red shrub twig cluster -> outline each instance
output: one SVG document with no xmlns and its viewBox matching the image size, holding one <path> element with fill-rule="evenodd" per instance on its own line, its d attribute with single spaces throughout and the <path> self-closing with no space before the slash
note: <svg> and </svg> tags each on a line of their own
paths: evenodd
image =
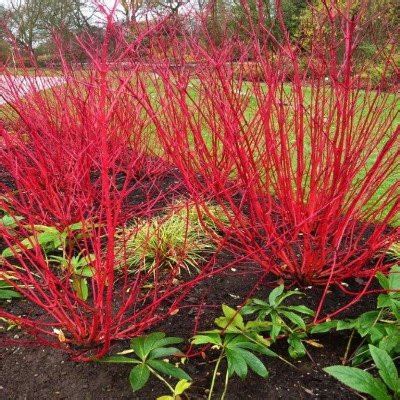
<svg viewBox="0 0 400 400">
<path fill-rule="evenodd" d="M 331 6 L 317 34 L 319 38 L 306 54 L 293 43 L 281 22 L 282 40 L 276 40 L 262 22 L 248 24 L 248 43 L 233 37 L 220 44 L 211 39 L 205 27 L 201 36 L 174 31 L 169 24 L 167 39 L 161 22 L 144 31 L 138 30 L 133 42 L 127 43 L 110 16 L 102 45 L 98 48 L 88 41 L 77 39 L 89 59 L 88 68 L 75 69 L 63 58 L 62 84 L 41 92 L 33 79 L 27 79 L 31 92 L 22 99 L 10 72 L 4 73 L 12 95 L 1 128 L 0 162 L 7 178 L 1 185 L 0 208 L 15 219 L 15 227 L 0 226 L 3 242 L 13 255 L 1 258 L 0 275 L 41 311 L 39 315 L 17 315 L 1 307 L 0 316 L 18 323 L 40 342 L 71 352 L 76 359 L 85 360 L 106 355 L 112 340 L 137 336 L 174 311 L 199 281 L 228 267 L 215 268 L 216 254 L 194 275 L 182 278 L 179 267 L 165 270 L 157 258 L 151 268 L 128 268 L 124 242 L 117 247 L 117 231 L 141 218 L 152 217 L 170 197 L 159 184 L 170 164 L 179 170 L 192 201 L 196 204 L 205 230 L 209 228 L 202 218 L 213 221 L 213 238 L 240 259 L 250 258 L 265 272 L 306 284 L 330 285 L 354 277 L 370 278 L 390 265 L 383 252 L 399 237 L 394 224 L 398 206 L 398 183 L 385 185 L 398 167 L 398 128 L 396 124 L 396 97 L 378 90 L 360 90 L 352 62 L 357 46 L 357 28 L 363 12 L 352 16 L 350 9 Z M 43 226 L 56 228 L 62 234 L 64 266 L 56 266 L 40 243 Z M 83 299 L 76 289 L 76 276 L 71 259 L 83 254 L 89 257 L 89 299 Z M 256 66 L 257 77 L 248 74 L 249 61 Z M 217 215 L 213 210 L 214 203 L 220 207 Z M 277 21 L 283 19 L 277 7 Z"/>
<path fill-rule="evenodd" d="M 63 58 L 63 76 L 60 84 L 41 92 L 36 77 L 24 78 L 30 92 L 22 98 L 18 80 L 7 69 L 4 76 L 8 86 L 8 108 L 2 110 L 5 117 L 1 127 L 1 141 L 0 160 L 3 170 L 0 207 L 15 223 L 0 226 L 3 246 L 12 253 L 1 257 L 0 278 L 15 287 L 35 308 L 34 313 L 29 307 L 20 314 L 1 307 L 0 316 L 21 326 L 38 342 L 68 351 L 78 360 L 98 358 L 106 354 L 112 340 L 137 336 L 176 310 L 191 288 L 212 270 L 214 256 L 200 273 L 181 280 L 179 264 L 175 269 L 160 268 L 161 261 L 156 259 L 150 268 L 131 267 L 127 264 L 126 241 L 117 243 L 117 230 L 154 215 L 171 194 L 164 193 L 161 186 L 167 165 L 155 152 L 154 138 L 147 114 L 141 105 L 144 94 L 140 75 L 147 71 L 135 61 L 127 67 L 126 54 L 132 54 L 146 35 L 144 31 L 134 42 L 110 53 L 111 42 L 119 39 L 110 18 L 102 47 L 97 49 L 81 39 L 80 43 L 91 60 L 91 69 L 75 69 Z M 48 235 L 53 234 L 57 243 L 53 252 L 64 260 L 64 264 L 57 263 L 46 251 Z M 73 266 L 77 256 L 89 261 L 83 277 Z M 77 289 L 77 282 L 89 275 L 87 300 Z"/>
<path fill-rule="evenodd" d="M 232 62 L 232 55 L 238 47 L 237 42 L 218 49 L 192 39 L 186 42 L 199 67 L 196 72 L 159 69 L 154 85 L 158 87 L 161 109 L 153 114 L 160 137 L 169 156 L 180 169 L 193 196 L 201 204 L 208 195 L 224 208 L 230 223 L 219 227 L 231 239 L 231 250 L 251 257 L 264 269 L 280 277 L 294 279 L 301 283 L 329 285 L 353 277 L 371 277 L 379 270 L 390 266 L 384 255 L 389 245 L 398 239 L 398 229 L 393 227 L 399 210 L 397 181 L 388 185 L 387 180 L 398 172 L 399 142 L 399 128 L 396 123 L 398 97 L 378 90 L 361 90 L 353 62 L 359 26 L 363 20 L 362 9 L 353 17 L 350 10 L 333 5 L 327 15 L 316 41 L 308 54 L 304 54 L 290 39 L 282 23 L 284 42 L 274 41 L 275 51 L 271 54 L 269 41 L 274 39 L 262 23 L 250 29 L 251 42 L 241 54 L 251 56 L 257 68 L 257 78 L 246 83 L 242 78 L 248 66 L 241 59 Z M 198 79 L 190 79 L 192 73 Z M 387 63 L 392 61 L 389 53 Z"/>
</svg>

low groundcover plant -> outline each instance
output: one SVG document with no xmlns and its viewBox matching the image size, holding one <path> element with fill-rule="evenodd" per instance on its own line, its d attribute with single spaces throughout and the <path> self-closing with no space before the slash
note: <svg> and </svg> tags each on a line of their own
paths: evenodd
<svg viewBox="0 0 400 400">
<path fill-rule="evenodd" d="M 184 268 L 187 272 L 198 271 L 198 264 L 205 260 L 204 256 L 214 250 L 213 239 L 201 225 L 198 212 L 194 205 L 186 205 L 178 202 L 169 207 L 164 215 L 138 221 L 117 233 L 116 253 L 132 272 L 142 269 L 152 270 L 156 264 L 160 268 Z M 212 220 L 205 219 L 205 224 L 212 229 Z M 214 213 L 219 209 L 215 208 Z"/>
</svg>

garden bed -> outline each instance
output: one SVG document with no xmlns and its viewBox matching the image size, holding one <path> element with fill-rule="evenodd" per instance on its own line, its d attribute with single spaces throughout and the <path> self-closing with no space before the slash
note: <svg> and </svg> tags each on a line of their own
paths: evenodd
<svg viewBox="0 0 400 400">
<path fill-rule="evenodd" d="M 0 349 L 2 362 L 0 367 L 1 387 L 0 397 L 10 399 L 33 399 L 37 400 L 50 398 L 71 399 L 153 399 L 165 394 L 165 387 L 155 379 L 138 393 L 132 393 L 128 380 L 130 365 L 124 365 L 89 363 L 76 363 L 69 360 L 65 354 L 48 348 L 7 347 Z M 326 399 L 353 399 L 359 397 L 356 393 L 348 389 L 322 371 L 323 367 L 340 363 L 345 351 L 349 336 L 348 332 L 335 332 L 321 335 L 317 339 L 323 348 L 308 346 L 309 356 L 294 361 L 288 356 L 285 344 L 281 343 L 273 347 L 277 353 L 293 363 L 294 368 L 274 358 L 263 358 L 270 373 L 269 378 L 263 379 L 251 372 L 245 381 L 234 376 L 229 385 L 227 399 Z M 203 309 L 199 330 L 210 329 L 213 325 L 213 320 L 221 314 L 219 307 L 223 303 L 233 306 L 238 305 L 255 286 L 259 278 L 254 274 L 244 281 L 242 272 L 249 269 L 249 265 L 242 266 L 204 282 L 196 288 L 177 314 L 158 326 L 153 330 L 188 339 L 193 335 L 194 320 L 198 312 L 198 308 L 189 306 L 206 301 L 211 307 Z M 188 362 L 185 369 L 191 376 L 194 382 L 190 392 L 190 399 L 206 399 L 214 365 L 211 361 L 215 359 L 211 350 L 205 359 L 197 356 Z M 293 300 L 299 304 L 304 304 L 315 309 L 322 293 L 322 288 L 303 288 L 304 296 Z M 327 296 L 326 309 L 336 310 L 351 299 L 338 289 L 333 289 Z M 372 296 L 366 296 L 347 311 L 345 316 L 356 316 L 373 308 L 375 300 Z M 266 299 L 270 291 L 268 281 L 259 285 L 253 296 Z M 25 300 L 13 301 L 11 307 L 17 315 L 24 309 Z M 127 348 L 127 343 L 123 342 L 114 345 L 111 353 Z M 22 337 L 23 333 L 14 328 L 7 335 Z M 223 387 L 222 376 L 217 383 L 217 398 Z"/>
<path fill-rule="evenodd" d="M 27 339 L 28 335 L 16 327 L 6 332 L 7 325 L 3 323 L 1 335 L 7 344 L 0 348 L 1 363 L 0 368 L 0 398 L 36 400 L 52 398 L 69 399 L 154 399 L 166 393 L 165 386 L 155 378 L 139 392 L 132 392 L 128 379 L 131 366 L 92 362 L 86 363 L 71 361 L 64 352 L 42 347 L 22 347 L 14 345 L 8 341 Z M 295 361 L 289 357 L 287 341 L 279 340 L 270 348 L 293 365 L 291 366 L 276 358 L 260 357 L 269 371 L 269 378 L 263 379 L 250 370 L 247 378 L 243 380 L 234 375 L 230 380 L 226 399 L 318 399 L 354 399 L 359 395 L 322 371 L 322 368 L 340 363 L 349 341 L 349 331 L 334 332 L 312 337 L 318 346 L 307 346 L 308 355 Z M 232 263 L 234 257 L 222 251 L 214 268 L 234 265 L 223 273 L 204 280 L 193 288 L 176 313 L 154 327 L 150 332 L 164 332 L 168 336 L 177 336 L 184 339 L 183 351 L 188 350 L 189 339 L 199 332 L 214 328 L 214 319 L 221 315 L 221 305 L 226 304 L 233 308 L 242 305 L 249 296 L 267 300 L 272 289 L 279 283 L 272 277 L 261 279 L 263 273 L 254 262 Z M 152 183 L 150 191 L 144 181 L 143 187 L 129 196 L 127 208 L 138 206 L 150 197 L 154 202 L 154 213 L 158 214 L 177 199 L 188 197 L 182 178 L 174 168 L 166 168 Z M 188 399 L 206 399 L 218 354 L 212 350 L 207 350 L 203 356 L 198 355 L 189 359 L 184 368 L 193 380 Z M 336 286 L 332 286 L 327 293 L 321 315 L 327 316 L 345 306 L 353 299 Z M 34 317 L 40 319 L 46 316 L 43 310 L 23 299 L 15 299 L 4 304 L 4 309 L 14 315 Z M 316 311 L 325 287 L 307 286 L 299 289 L 304 295 L 291 297 L 289 303 L 308 306 Z M 374 308 L 377 295 L 365 295 L 361 300 L 345 310 L 338 318 L 355 317 Z M 358 279 L 346 283 L 344 287 L 354 292 L 362 290 L 366 281 Z M 129 347 L 129 341 L 114 342 L 108 354 L 114 354 Z M 223 369 L 217 379 L 213 398 L 219 398 L 223 390 Z M 4 170 L 0 178 L 3 185 L 13 186 L 12 180 Z M 354 339 L 350 351 L 357 347 L 360 339 Z M 161 310 L 168 310 L 168 302 Z"/>
<path fill-rule="evenodd" d="M 363 392 L 377 400 L 400 399 L 400 380 L 397 368 L 400 357 L 400 258 L 398 211 L 398 100 L 394 93 L 385 93 L 385 67 L 378 86 L 370 82 L 360 91 L 361 68 L 356 60 L 359 28 L 368 27 L 369 11 L 352 10 L 348 1 L 344 10 L 339 4 L 326 7 L 326 15 L 313 30 L 315 39 L 308 51 L 285 35 L 274 38 L 260 18 L 246 38 L 215 43 L 204 24 L 204 32 L 181 34 L 160 21 L 160 27 L 144 26 L 127 37 L 111 11 L 103 10 L 105 21 L 103 39 L 82 38 L 76 42 L 89 61 L 79 69 L 60 44 L 60 76 L 19 77 L 6 67 L 0 81 L 6 91 L 0 116 L 0 399 L 141 399 L 145 400 L 236 399 L 353 399 Z M 382 42 L 377 52 L 386 66 L 393 64 L 391 53 Z"/>
</svg>

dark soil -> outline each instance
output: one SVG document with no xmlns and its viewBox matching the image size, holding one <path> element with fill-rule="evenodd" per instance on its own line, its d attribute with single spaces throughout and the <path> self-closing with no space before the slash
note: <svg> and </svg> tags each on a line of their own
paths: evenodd
<svg viewBox="0 0 400 400">
<path fill-rule="evenodd" d="M 168 394 L 162 384 L 155 379 L 137 394 L 132 393 L 128 380 L 130 365 L 125 365 L 71 362 L 64 353 L 47 348 L 3 347 L 0 351 L 0 399 L 19 400 L 25 399 L 34 400 L 61 399 L 80 400 L 133 399 L 152 400 L 164 394 Z M 323 367 L 339 363 L 345 351 L 348 338 L 348 332 L 322 335 L 315 338 L 325 347 L 319 348 L 308 346 L 309 356 L 297 361 L 292 361 L 294 368 L 277 359 L 269 358 L 263 360 L 270 373 L 269 379 L 263 379 L 251 373 L 245 381 L 236 377 L 231 379 L 227 396 L 228 400 L 252 399 L 256 400 L 275 399 L 329 399 L 342 400 L 359 398 L 357 394 L 344 387 L 321 371 Z M 166 320 L 162 325 L 155 327 L 154 331 L 163 331 L 168 334 L 187 338 L 191 337 L 197 311 L 188 304 L 198 304 L 205 300 L 211 306 L 203 309 L 199 330 L 212 328 L 214 318 L 220 315 L 219 305 L 224 303 L 234 306 L 240 304 L 259 280 L 256 274 L 243 276 L 238 269 L 213 278 L 199 285 L 187 300 L 188 308 L 182 307 L 178 314 Z M 190 392 L 190 399 L 206 399 L 216 355 L 208 350 L 206 359 L 199 357 L 193 358 L 186 364 L 185 369 L 192 377 L 194 382 Z M 304 298 L 292 300 L 315 308 L 323 290 L 315 287 L 303 288 Z M 332 289 L 327 298 L 326 308 L 334 311 L 351 299 L 337 289 Z M 372 297 L 364 297 L 362 301 L 354 305 L 346 315 L 358 315 L 362 312 L 373 308 L 375 301 Z M 265 283 L 257 287 L 253 296 L 266 298 L 270 290 L 269 286 Z M 275 346 L 274 350 L 290 361 L 284 342 Z M 114 352 L 127 348 L 128 343 L 119 343 L 113 348 Z M 19 300 L 12 303 L 11 308 L 18 310 L 24 300 Z M 217 381 L 217 392 L 221 393 L 223 387 L 222 376 Z M 15 329 L 10 332 L 18 337 L 23 334 Z M 243 265 L 248 270 L 252 265 Z"/>
</svg>

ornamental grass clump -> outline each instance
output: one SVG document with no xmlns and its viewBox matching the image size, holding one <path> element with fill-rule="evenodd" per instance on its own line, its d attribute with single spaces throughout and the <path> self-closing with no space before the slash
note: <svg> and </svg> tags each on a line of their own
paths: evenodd
<svg viewBox="0 0 400 400">
<path fill-rule="evenodd" d="M 121 264 L 125 263 L 128 269 L 133 272 L 143 270 L 152 270 L 156 267 L 170 269 L 178 268 L 178 274 L 182 273 L 179 269 L 183 268 L 189 273 L 193 271 L 198 272 L 198 263 L 205 260 L 205 254 L 210 253 L 214 248 L 211 237 L 207 237 L 206 233 L 200 224 L 196 208 L 192 206 L 178 202 L 168 209 L 166 215 L 157 216 L 150 219 L 137 221 L 131 226 L 121 230 L 117 235 L 116 252 L 117 256 L 122 258 Z"/>
</svg>

